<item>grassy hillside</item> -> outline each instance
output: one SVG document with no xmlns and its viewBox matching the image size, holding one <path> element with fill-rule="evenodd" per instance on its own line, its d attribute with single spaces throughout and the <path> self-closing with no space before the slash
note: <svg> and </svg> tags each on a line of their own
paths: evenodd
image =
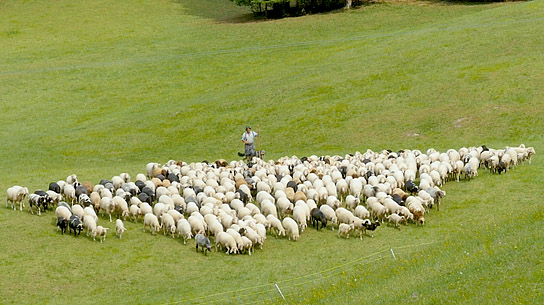
<svg viewBox="0 0 544 305">
<path fill-rule="evenodd" d="M 444 210 L 431 212 L 424 228 L 380 228 L 371 240 L 339 240 L 333 232 L 305 232 L 297 243 L 271 238 L 256 255 L 230 257 L 215 252 L 206 257 L 194 253 L 194 248 L 169 238 L 141 233 L 140 224 L 127 224 L 129 230 L 122 241 L 111 236 L 103 245 L 88 239 L 60 236 L 55 230 L 52 213 L 39 217 L 0 208 L 0 265 L 1 303 L 130 303 L 281 302 L 273 284 L 278 282 L 289 302 L 298 303 L 488 303 L 543 303 L 543 244 L 539 229 L 544 223 L 541 202 L 544 101 L 544 38 L 538 29 L 544 28 L 544 1 L 472 5 L 446 2 L 377 3 L 355 10 L 270 21 L 253 21 L 249 11 L 225 0 L 133 1 L 0 1 L 0 129 L 1 155 L 0 191 L 18 183 L 35 190 L 75 172 L 83 180 L 96 181 L 127 171 L 134 175 L 145 170 L 146 162 L 164 162 L 170 159 L 193 161 L 236 158 L 244 125 L 249 124 L 262 132 L 262 145 L 271 160 L 285 155 L 344 154 L 358 150 L 450 148 L 485 144 L 496 148 L 523 143 L 538 150 L 532 165 L 525 164 L 499 177 L 483 173 L 474 181 L 447 184 Z M 388 249 L 398 249 L 396 262 Z M 103 218 L 100 223 L 113 227 Z"/>
</svg>

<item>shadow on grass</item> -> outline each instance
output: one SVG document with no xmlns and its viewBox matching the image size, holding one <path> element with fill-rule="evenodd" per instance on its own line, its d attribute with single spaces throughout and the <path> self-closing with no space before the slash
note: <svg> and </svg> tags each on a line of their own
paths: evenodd
<svg viewBox="0 0 544 305">
<path fill-rule="evenodd" d="M 171 0 L 182 5 L 187 14 L 201 18 L 214 20 L 215 22 L 236 24 L 241 23 L 246 23 L 261 22 L 269 20 L 282 19 L 282 18 L 267 18 L 254 15 L 249 6 L 239 6 L 230 0 Z M 351 10 L 357 10 L 372 5 L 377 5 L 389 2 L 424 3 L 446 5 L 483 5 L 500 2 L 506 3 L 523 2 L 527 2 L 530 0 L 508 0 L 504 1 L 490 0 L 409 0 L 405 1 L 377 0 L 367 0 L 362 2 L 357 6 L 351 8 Z M 307 14 L 307 15 L 324 14 L 334 14 L 346 12 L 343 8 L 337 9 Z M 291 18 L 299 16 L 290 16 L 284 18 Z"/>
<path fill-rule="evenodd" d="M 230 23 L 234 24 L 239 23 L 245 23 L 261 21 L 262 19 L 254 17 L 253 13 L 249 6 L 237 6 L 232 0 L 171 0 L 182 5 L 187 14 L 201 18 L 214 20 L 215 22 L 222 23 Z"/>
</svg>

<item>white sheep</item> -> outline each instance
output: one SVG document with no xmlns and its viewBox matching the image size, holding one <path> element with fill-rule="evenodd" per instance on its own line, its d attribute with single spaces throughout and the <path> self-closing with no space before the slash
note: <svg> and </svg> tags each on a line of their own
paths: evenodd
<svg viewBox="0 0 544 305">
<path fill-rule="evenodd" d="M 146 232 L 146 226 L 149 227 L 152 234 L 155 235 L 156 232 L 160 231 L 161 227 L 159 224 L 159 222 L 157 216 L 151 213 L 148 213 L 144 215 L 144 218 L 143 231 Z"/>
<path fill-rule="evenodd" d="M 66 207 L 64 206 L 60 206 L 56 208 L 55 213 L 55 217 L 58 219 L 62 217 L 63 218 L 67 220 L 69 220 L 72 215 L 71 211 Z"/>
<path fill-rule="evenodd" d="M 363 205 L 359 205 L 355 208 L 354 215 L 356 216 L 363 219 L 366 219 L 370 217 L 370 213 Z"/>
<path fill-rule="evenodd" d="M 343 223 L 348 224 L 352 224 L 354 215 L 348 210 L 344 208 L 339 208 L 337 209 L 336 210 L 336 215 L 338 223 L 339 224 Z"/>
<path fill-rule="evenodd" d="M 337 217 L 335 212 L 330 206 L 326 205 L 321 205 L 319 209 L 324 215 L 327 220 L 328 221 L 332 223 L 332 225 L 331 227 L 334 232 L 334 225 L 337 224 Z"/>
<path fill-rule="evenodd" d="M 97 226 L 92 235 L 93 235 L 93 241 L 95 241 L 95 237 L 98 236 L 101 243 L 104 241 L 105 241 L 107 232 L 109 229 L 110 228 L 105 228 L 102 226 Z"/>
<path fill-rule="evenodd" d="M 199 218 L 196 214 L 191 214 L 193 215 L 189 216 L 188 221 L 191 226 L 192 233 L 195 235 L 198 234 L 205 234 L 206 229 L 205 224 L 203 218 Z"/>
<path fill-rule="evenodd" d="M 215 238 L 216 250 L 221 246 L 226 248 L 226 254 L 234 254 L 238 253 L 237 243 L 236 242 L 233 236 L 225 232 L 219 232 Z"/>
<path fill-rule="evenodd" d="M 21 212 L 24 206 L 24 200 L 25 198 L 28 194 L 28 188 L 19 186 L 14 186 L 7 189 L 7 196 L 6 207 L 8 207 L 8 203 L 11 202 L 11 207 L 15 210 L 16 208 L 16 204 L 19 203 L 19 209 Z"/>
<path fill-rule="evenodd" d="M 360 204 L 360 199 L 351 195 L 347 195 L 345 199 L 346 207 L 347 207 L 353 210 Z"/>
<path fill-rule="evenodd" d="M 349 236 L 350 232 L 354 230 L 354 225 L 352 222 L 351 224 L 341 223 L 339 226 L 338 231 L 338 235 L 340 238 L 343 234 L 346 238 L 347 239 L 349 239 Z"/>
<path fill-rule="evenodd" d="M 180 219 L 177 223 L 177 227 L 176 229 L 178 234 L 178 238 L 181 236 L 183 238 L 184 242 L 185 245 L 187 241 L 187 240 L 192 238 L 191 226 L 190 226 L 189 222 L 185 219 Z"/>
<path fill-rule="evenodd" d="M 166 235 L 167 232 L 171 233 L 173 238 L 176 231 L 175 222 L 173 218 L 170 214 L 166 213 L 164 213 L 159 217 L 161 221 L 161 226 L 163 230 L 163 234 Z"/>
<path fill-rule="evenodd" d="M 126 231 L 126 228 L 125 228 L 123 223 L 121 219 L 117 219 L 116 222 L 116 234 L 119 238 L 120 239 L 122 238 L 122 234 Z"/>
<path fill-rule="evenodd" d="M 96 233 L 97 224 L 96 220 L 92 217 L 84 217 L 82 218 L 83 222 L 83 226 L 86 230 L 86 236 L 89 236 L 91 233 L 94 241 L 95 235 L 96 237 L 97 231 Z"/>
<path fill-rule="evenodd" d="M 300 206 L 296 206 L 293 210 L 292 217 L 298 224 L 300 228 L 300 231 L 303 232 L 307 226 L 307 221 L 306 212 L 305 208 L 299 205 Z"/>
<path fill-rule="evenodd" d="M 84 210 L 83 207 L 78 204 L 74 204 L 72 207 L 72 214 L 76 215 L 81 219 L 83 219 L 84 214 Z"/>
<path fill-rule="evenodd" d="M 107 197 L 102 197 L 100 201 L 100 211 L 102 211 L 102 214 L 103 216 L 104 212 L 108 214 L 109 216 L 110 222 L 112 222 L 111 214 L 114 212 L 115 208 L 115 203 L 113 202 L 113 198 Z"/>
<path fill-rule="evenodd" d="M 293 239 L 294 241 L 298 240 L 299 236 L 299 231 L 297 223 L 293 219 L 289 217 L 285 217 L 282 222 L 283 228 L 284 226 L 285 231 L 288 235 L 288 240 Z"/>
<path fill-rule="evenodd" d="M 393 223 L 395 227 L 396 228 L 400 229 L 400 224 L 402 223 L 406 224 L 406 218 L 395 213 L 393 213 L 386 217 L 389 223 Z"/>
<path fill-rule="evenodd" d="M 96 222 L 97 220 L 98 222 L 98 217 L 96 213 L 93 208 L 89 206 L 90 207 L 85 207 L 83 210 L 83 216 L 89 216 L 94 218 Z"/>
<path fill-rule="evenodd" d="M 270 230 L 275 232 L 276 238 L 279 236 L 286 236 L 285 230 L 280 220 L 275 216 L 271 214 L 269 214 L 266 218 L 269 224 L 270 228 Z"/>
</svg>

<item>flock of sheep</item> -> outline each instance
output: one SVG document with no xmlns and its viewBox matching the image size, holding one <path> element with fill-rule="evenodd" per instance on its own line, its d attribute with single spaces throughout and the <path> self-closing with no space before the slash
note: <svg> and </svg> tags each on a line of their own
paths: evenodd
<svg viewBox="0 0 544 305">
<path fill-rule="evenodd" d="M 110 223 L 116 217 L 116 233 L 120 239 L 125 229 L 123 221 L 143 222 L 143 230 L 155 234 L 160 231 L 173 237 L 182 238 L 185 243 L 194 236 L 197 250 L 200 246 L 205 253 L 212 250 L 211 238 L 217 251 L 221 249 L 228 254 L 246 253 L 250 255 L 254 249 L 262 249 L 268 233 L 278 238 L 285 237 L 296 241 L 311 223 L 317 230 L 324 228 L 338 229 L 338 235 L 347 238 L 352 234 L 358 234 L 361 239 L 385 222 L 400 228 L 401 224 L 425 225 L 425 216 L 433 207 L 440 208 L 440 200 L 446 193 L 439 188 L 448 181 L 474 178 L 483 167 L 499 174 L 526 160 L 530 162 L 535 149 L 523 145 L 497 150 L 483 146 L 448 150 L 441 153 L 433 149 L 422 152 L 418 150 L 387 151 L 375 152 L 370 150 L 342 156 L 283 157 L 276 161 L 266 161 L 256 158 L 247 164 L 243 161 L 224 161 L 190 163 L 170 161 L 163 165 L 156 163 L 147 163 L 146 174 L 137 174 L 134 181 L 127 172 L 94 185 L 89 182 L 80 182 L 75 174 L 64 180 L 50 183 L 48 191 L 37 190 L 31 195 L 26 187 L 14 186 L 8 189 L 6 207 L 22 210 L 28 196 L 29 212 L 39 214 L 54 207 L 58 230 L 79 235 L 85 229 L 86 235 L 104 242 L 109 228 L 98 225 L 100 213 Z"/>
</svg>

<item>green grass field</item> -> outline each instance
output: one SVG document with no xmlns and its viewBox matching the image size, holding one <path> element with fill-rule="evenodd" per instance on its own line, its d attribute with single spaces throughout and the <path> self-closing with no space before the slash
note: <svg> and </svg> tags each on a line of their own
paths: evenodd
<svg viewBox="0 0 544 305">
<path fill-rule="evenodd" d="M 544 135 L 544 1 L 480 4 L 434 1 L 380 2 L 352 10 L 271 21 L 253 20 L 250 11 L 227 0 L 28 1 L 0 0 L 0 159 L 0 201 L 0 304 L 119 304 L 284 303 L 273 284 L 278 282 L 288 303 L 315 304 L 395 304 L 399 303 L 508 304 L 544 304 L 544 242 L 540 229 L 544 223 L 542 200 Z M 126 223 L 128 230 L 121 241 L 110 234 L 104 245 L 84 237 L 62 236 L 55 229 L 53 212 L 40 217 L 4 208 L 6 188 L 23 184 L 33 191 L 76 172 L 80 180 L 97 181 L 123 172 L 144 173 L 146 163 L 175 159 L 189 162 L 222 158 L 232 160 L 243 149 L 240 138 L 246 123 L 260 129 L 268 160 L 288 156 L 343 154 L 369 149 L 446 149 L 482 145 L 497 148 L 525 143 L 538 151 L 531 164 L 522 165 L 497 177 L 482 170 L 477 180 L 447 183 L 443 209 L 428 214 L 425 227 L 379 228 L 372 238 L 342 240 L 332 231 L 305 231 L 298 243 L 269 237 L 263 249 L 250 256 L 228 256 L 214 251 L 206 257 L 194 252 L 194 244 L 141 232 L 141 224 Z M 98 223 L 113 228 L 104 218 Z"/>
</svg>

